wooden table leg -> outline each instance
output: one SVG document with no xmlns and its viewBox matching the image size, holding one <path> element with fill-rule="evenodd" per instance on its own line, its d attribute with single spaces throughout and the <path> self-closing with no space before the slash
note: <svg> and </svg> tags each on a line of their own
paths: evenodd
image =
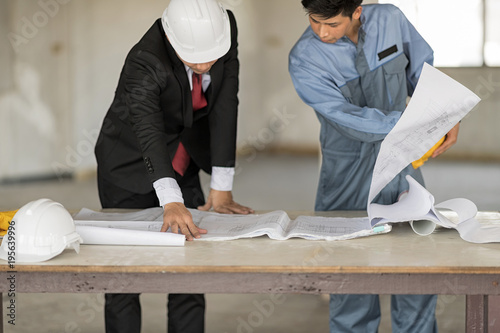
<svg viewBox="0 0 500 333">
<path fill-rule="evenodd" d="M 488 295 L 466 295 L 466 333 L 488 333 Z"/>
<path fill-rule="evenodd" d="M 4 294 L 0 293 L 0 306 L 1 304 L 0 309 L 0 333 L 3 333 L 3 295 Z"/>
</svg>

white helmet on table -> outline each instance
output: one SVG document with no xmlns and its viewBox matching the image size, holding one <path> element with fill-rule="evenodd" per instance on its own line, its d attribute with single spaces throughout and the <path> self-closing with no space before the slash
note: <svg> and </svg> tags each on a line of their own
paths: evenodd
<svg viewBox="0 0 500 333">
<path fill-rule="evenodd" d="M 227 53 L 230 48 L 231 42 L 230 21 L 227 13 L 223 6 L 215 0 L 172 0 L 162 15 L 162 24 L 170 43 L 179 56 L 184 61 L 195 64 L 206 63 L 219 59 Z"/>
<path fill-rule="evenodd" d="M 78 254 L 81 241 L 80 236 L 76 233 L 73 219 L 69 212 L 60 204 L 49 199 L 40 199 L 35 201 L 30 202 L 22 207 L 14 216 L 11 223 L 10 233 L 8 233 L 4 236 L 0 250 L 0 259 L 12 261 L 8 258 L 13 255 L 15 263 L 39 262 L 48 260 L 62 253 L 65 248 L 73 248 Z"/>
</svg>

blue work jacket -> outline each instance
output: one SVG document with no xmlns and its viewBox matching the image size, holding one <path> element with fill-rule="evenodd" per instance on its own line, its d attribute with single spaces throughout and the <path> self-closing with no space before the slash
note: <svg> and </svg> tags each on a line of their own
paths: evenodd
<svg viewBox="0 0 500 333">
<path fill-rule="evenodd" d="M 297 92 L 304 102 L 314 109 L 321 124 L 320 142 L 323 156 L 315 208 L 322 211 L 335 210 L 365 210 L 374 166 L 382 141 L 398 121 L 406 107 L 407 97 L 412 95 L 424 63 L 433 64 L 433 51 L 399 9 L 392 5 L 362 5 L 361 25 L 357 45 L 345 36 L 333 44 L 323 43 L 309 26 L 291 51 L 289 59 L 289 71 Z M 373 201 L 383 204 L 395 203 L 399 194 L 409 188 L 404 176 L 409 174 L 423 185 L 423 179 L 419 170 L 414 170 L 410 165 L 399 174 Z"/>
</svg>

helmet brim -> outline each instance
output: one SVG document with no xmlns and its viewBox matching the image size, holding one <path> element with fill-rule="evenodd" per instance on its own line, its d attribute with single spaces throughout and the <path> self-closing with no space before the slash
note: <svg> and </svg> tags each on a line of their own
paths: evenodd
<svg viewBox="0 0 500 333">
<path fill-rule="evenodd" d="M 194 64 L 198 64 L 207 63 L 218 60 L 227 54 L 230 48 L 231 44 L 230 40 L 228 38 L 223 44 L 211 50 L 204 52 L 194 52 L 190 53 L 185 51 L 180 48 L 177 48 L 171 43 L 174 49 L 179 57 L 186 62 Z"/>
</svg>

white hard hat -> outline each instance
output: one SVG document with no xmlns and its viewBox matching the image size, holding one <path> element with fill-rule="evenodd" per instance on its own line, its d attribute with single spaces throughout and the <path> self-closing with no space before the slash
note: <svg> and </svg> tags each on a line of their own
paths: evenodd
<svg viewBox="0 0 500 333">
<path fill-rule="evenodd" d="M 187 62 L 197 64 L 210 62 L 218 59 L 225 55 L 230 49 L 231 41 L 230 23 L 228 15 L 223 6 L 215 0 L 172 0 L 162 15 L 162 24 L 170 43 L 181 59 Z"/>
<path fill-rule="evenodd" d="M 73 219 L 69 212 L 60 204 L 49 199 L 40 199 L 35 201 L 30 202 L 19 209 L 19 211 L 13 217 L 9 231 L 4 237 L 0 249 L 0 258 L 6 260 L 18 263 L 39 262 L 48 260 L 62 253 L 65 248 L 73 248 L 78 254 L 81 241 L 80 236 L 76 233 Z"/>
</svg>

